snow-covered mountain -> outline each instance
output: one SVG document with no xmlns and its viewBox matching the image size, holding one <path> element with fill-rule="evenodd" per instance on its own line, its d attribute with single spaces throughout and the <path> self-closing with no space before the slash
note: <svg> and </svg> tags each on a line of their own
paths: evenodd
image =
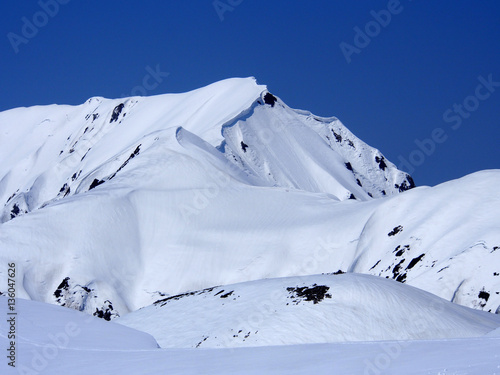
<svg viewBox="0 0 500 375">
<path fill-rule="evenodd" d="M 110 374 L 332 373 L 390 373 L 421 374 L 420 361 L 429 374 L 460 373 L 481 374 L 497 372 L 500 317 L 500 170 L 483 171 L 433 187 L 416 187 L 410 175 L 398 170 L 382 153 L 361 141 L 336 118 L 322 118 L 305 111 L 292 109 L 252 78 L 225 80 L 188 93 L 118 99 L 92 98 L 80 106 L 56 105 L 14 109 L 0 113 L 0 294 L 7 294 L 9 264 L 15 263 L 18 316 L 18 351 L 25 373 L 72 374 L 102 372 L 101 362 L 108 361 Z M 0 324 L 0 342 L 9 345 L 6 326 Z M 7 317 L 6 298 L 0 296 L 0 310 Z M 69 338 L 68 326 L 80 331 Z M 49 359 L 47 348 L 58 353 Z"/>
<path fill-rule="evenodd" d="M 93 97 L 80 106 L 49 106 L 14 109 L 0 113 L 0 200 L 3 204 L 0 229 L 0 292 L 5 292 L 7 262 L 16 262 L 19 279 L 19 297 L 63 305 L 111 320 L 168 296 L 210 287 L 273 277 L 285 277 L 342 271 L 373 274 L 414 285 L 453 302 L 495 313 L 500 305 L 500 233 L 499 171 L 486 171 L 431 188 L 414 188 L 413 179 L 398 169 L 377 150 L 363 143 L 335 118 L 322 118 L 290 108 L 251 78 L 225 80 L 188 93 L 112 100 Z"/>
</svg>

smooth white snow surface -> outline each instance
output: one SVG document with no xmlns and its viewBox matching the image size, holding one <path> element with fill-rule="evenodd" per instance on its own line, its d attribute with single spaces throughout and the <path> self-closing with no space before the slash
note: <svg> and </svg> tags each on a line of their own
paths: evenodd
<svg viewBox="0 0 500 375">
<path fill-rule="evenodd" d="M 29 344 L 44 345 L 60 345 L 70 349 L 109 350 L 123 350 L 127 349 L 133 350 L 157 348 L 158 346 L 154 338 L 143 332 L 109 323 L 104 320 L 62 307 L 40 302 L 21 299 L 16 299 L 16 327 L 17 331 L 16 340 L 19 345 Z M 7 316 L 7 297 L 0 296 L 0 305 L 3 316 Z M 3 340 L 7 339 L 5 323 L 1 326 L 0 336 Z"/>
<path fill-rule="evenodd" d="M 106 322 L 71 310 L 31 301 L 17 299 L 16 304 L 19 309 L 18 335 L 16 368 L 8 367 L 4 357 L 0 366 L 2 374 L 84 375 L 93 374 L 113 375 L 196 374 L 232 375 L 237 374 L 257 375 L 284 374 L 350 374 L 371 375 L 375 374 L 488 375 L 500 375 L 500 337 L 484 337 L 463 339 L 365 342 L 327 344 L 290 345 L 280 346 L 220 349 L 159 349 L 150 336 L 112 322 Z M 0 327 L 0 346 L 7 349 L 6 329 L 3 323 Z M 3 296 L 0 300 L 0 315 L 5 316 L 7 310 L 7 301 Z"/>
<path fill-rule="evenodd" d="M 390 280 L 368 275 L 354 274 L 320 275 L 261 280 L 212 288 L 160 300 L 153 305 L 136 311 L 116 320 L 118 323 L 150 333 L 162 348 L 175 347 L 206 348 L 279 345 L 338 342 L 451 338 L 482 336 L 500 326 L 500 316 L 478 311 L 451 303 L 421 290 Z"/>
</svg>

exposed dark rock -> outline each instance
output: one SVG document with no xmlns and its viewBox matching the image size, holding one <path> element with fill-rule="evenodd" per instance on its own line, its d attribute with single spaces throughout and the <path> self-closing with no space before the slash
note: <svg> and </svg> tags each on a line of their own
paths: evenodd
<svg viewBox="0 0 500 375">
<path fill-rule="evenodd" d="M 342 142 L 342 137 L 341 135 L 336 133 L 332 128 L 331 130 L 332 132 L 335 137 L 337 142 Z"/>
<path fill-rule="evenodd" d="M 105 320 L 110 321 L 112 318 L 119 317 L 119 313 L 112 311 L 114 310 L 112 305 L 110 301 L 106 300 L 105 302 L 104 300 L 104 304 L 101 309 L 96 308 L 96 311 L 92 314 L 95 316 L 99 318 L 101 318 Z"/>
<path fill-rule="evenodd" d="M 402 256 L 405 252 L 406 250 L 410 250 L 410 245 L 403 245 L 405 246 L 398 245 L 393 252 L 393 253 L 397 253 L 395 255 L 398 257 Z"/>
<path fill-rule="evenodd" d="M 134 153 L 131 153 L 129 157 L 118 169 L 118 170 L 109 177 L 110 180 L 115 177 L 117 173 L 125 167 L 130 161 L 132 159 L 140 153 L 140 148 L 142 144 L 139 144 L 133 152 Z"/>
<path fill-rule="evenodd" d="M 331 295 L 327 293 L 329 287 L 324 285 L 318 286 L 317 284 L 314 284 L 310 287 L 288 287 L 287 290 L 291 295 L 291 297 L 296 304 L 300 303 L 301 300 L 312 301 L 315 305 L 321 301 L 325 298 L 331 298 Z"/>
<path fill-rule="evenodd" d="M 210 337 L 208 336 L 206 337 L 205 337 L 196 345 L 196 349 L 197 348 Z"/>
<path fill-rule="evenodd" d="M 449 266 L 444 267 L 442 268 L 438 271 L 436 272 L 438 273 L 442 272 L 444 270 L 449 268 Z"/>
<path fill-rule="evenodd" d="M 275 96 L 268 92 L 268 93 L 265 94 L 264 98 L 264 102 L 272 107 L 273 107 L 277 100 Z"/>
<path fill-rule="evenodd" d="M 399 189 L 399 192 L 403 192 L 411 189 L 415 187 L 416 186 L 411 176 L 407 174 L 405 182 L 404 180 L 401 185 L 395 184 L 395 188 Z"/>
<path fill-rule="evenodd" d="M 404 283 L 406 279 L 407 274 L 405 273 L 398 275 L 395 280 L 399 282 Z"/>
<path fill-rule="evenodd" d="M 490 294 L 483 289 L 483 290 L 480 291 L 478 295 L 478 298 L 484 299 L 487 302 L 490 296 Z"/>
<path fill-rule="evenodd" d="M 54 293 L 54 295 L 56 298 L 60 298 L 62 295 L 62 291 L 64 290 L 68 290 L 69 286 L 69 284 L 68 282 L 70 278 L 68 277 L 66 277 L 59 285 Z"/>
<path fill-rule="evenodd" d="M 15 198 L 13 197 L 17 194 L 15 193 L 14 193 L 7 199 L 6 203 L 7 203 L 13 198 Z"/>
<path fill-rule="evenodd" d="M 18 205 L 16 204 L 14 204 L 10 214 L 11 219 L 15 218 L 20 213 L 20 209 Z"/>
<path fill-rule="evenodd" d="M 402 270 L 402 265 L 405 261 L 405 259 L 403 259 L 396 265 L 395 265 L 392 271 L 393 273 L 393 279 L 397 279 L 400 274 L 401 268 Z"/>
<path fill-rule="evenodd" d="M 233 293 L 233 291 L 231 291 L 227 293 L 220 296 L 220 298 L 226 298 L 232 295 Z"/>
<path fill-rule="evenodd" d="M 346 162 L 348 163 L 345 163 L 345 165 L 348 170 L 353 171 L 353 170 L 352 166 L 350 162 Z"/>
<path fill-rule="evenodd" d="M 111 116 L 110 123 L 111 123 L 118 120 L 119 116 L 122 111 L 124 107 L 124 104 L 122 103 L 120 104 L 114 108 L 114 109 Z"/>
<path fill-rule="evenodd" d="M 94 179 L 92 183 L 89 188 L 89 190 L 91 190 L 96 187 L 104 183 L 106 181 L 102 180 Z"/>
<path fill-rule="evenodd" d="M 411 260 L 411 261 L 407 267 L 406 270 L 413 268 L 418 262 L 422 260 L 425 255 L 426 254 L 421 254 L 421 255 Z"/>
<path fill-rule="evenodd" d="M 242 150 L 246 153 L 246 150 L 248 147 L 247 143 L 246 145 L 242 140 L 241 143 L 240 142 Z"/>
<path fill-rule="evenodd" d="M 379 164 L 379 168 L 382 170 L 385 170 L 387 168 L 387 164 L 385 163 L 385 159 L 382 155 L 382 157 L 375 156 L 375 161 Z"/>
<path fill-rule="evenodd" d="M 393 228 L 393 230 L 387 234 L 389 235 L 387 236 L 395 236 L 395 235 L 403 230 L 403 226 L 399 225 L 397 227 Z"/>
<path fill-rule="evenodd" d="M 190 292 L 188 292 L 181 294 L 173 296 L 168 297 L 160 300 L 155 301 L 153 304 L 155 305 L 160 304 L 158 305 L 163 306 L 167 304 L 168 302 L 181 299 L 182 298 L 189 296 L 199 295 L 213 291 L 216 287 L 210 287 L 212 288 L 207 288 L 202 290 Z M 218 292 L 217 294 L 221 293 L 222 292 Z"/>
</svg>

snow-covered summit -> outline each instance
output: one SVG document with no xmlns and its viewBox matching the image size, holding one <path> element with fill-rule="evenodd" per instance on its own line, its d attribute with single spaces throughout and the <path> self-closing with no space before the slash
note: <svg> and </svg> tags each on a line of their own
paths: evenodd
<svg viewBox="0 0 500 375">
<path fill-rule="evenodd" d="M 0 216 L 0 278 L 6 286 L 6 264 L 15 261 L 20 279 L 19 296 L 69 307 L 111 320 L 169 295 L 252 280 L 343 271 L 374 274 L 414 285 L 454 302 L 495 313 L 500 305 L 500 278 L 496 267 L 500 253 L 498 184 L 500 179 L 499 171 L 484 172 L 432 188 L 408 189 L 414 185 L 411 177 L 395 168 L 379 151 L 363 143 L 335 118 L 322 118 L 290 108 L 251 78 L 225 80 L 188 93 L 118 99 L 92 98 L 80 106 L 50 106 L 15 109 L 0 113 L 0 202 L 4 203 Z"/>
<path fill-rule="evenodd" d="M 0 159 L 0 201 L 4 206 L 0 216 L 2 222 L 43 207 L 61 199 L 83 193 L 105 182 L 112 186 L 114 177 L 131 186 L 136 185 L 137 179 L 126 166 L 135 157 L 134 163 L 146 159 L 144 174 L 156 174 L 155 166 L 147 164 L 152 160 L 145 154 L 155 154 L 154 159 L 166 160 L 171 152 L 181 155 L 203 157 L 206 152 L 215 155 L 225 172 L 231 167 L 240 174 L 244 184 L 283 187 L 316 192 L 327 192 L 342 200 L 354 196 L 363 200 L 370 195 L 377 197 L 413 186 L 411 178 L 399 171 L 376 150 L 369 147 L 354 136 L 336 119 L 323 119 L 288 108 L 252 78 L 226 80 L 183 94 L 170 94 L 151 97 L 137 97 L 113 100 L 95 97 L 78 106 L 54 105 L 10 110 L 0 113 L 1 142 Z M 177 129 L 191 133 L 191 137 L 179 139 Z"/>
</svg>

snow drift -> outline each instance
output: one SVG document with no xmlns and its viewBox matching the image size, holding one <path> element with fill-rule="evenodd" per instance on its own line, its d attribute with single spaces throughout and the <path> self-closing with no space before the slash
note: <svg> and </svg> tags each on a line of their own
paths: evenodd
<svg viewBox="0 0 500 375">
<path fill-rule="evenodd" d="M 354 274 L 339 274 L 269 279 L 216 287 L 161 299 L 153 304 L 116 320 L 120 324 L 145 331 L 153 336 L 163 348 L 175 347 L 198 348 L 286 345 L 295 344 L 364 341 L 434 339 L 469 337 L 479 337 L 500 327 L 500 317 L 454 304 L 423 291 L 394 281 L 368 275 Z"/>
</svg>

